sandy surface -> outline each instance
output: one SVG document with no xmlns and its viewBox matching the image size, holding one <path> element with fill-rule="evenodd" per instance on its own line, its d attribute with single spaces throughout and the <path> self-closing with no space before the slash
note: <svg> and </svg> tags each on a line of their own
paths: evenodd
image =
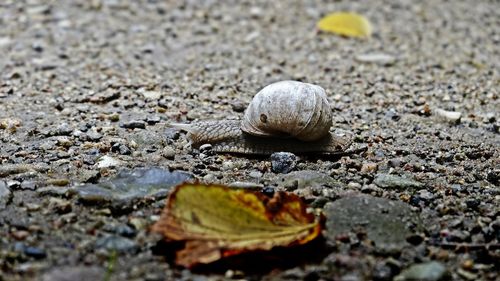
<svg viewBox="0 0 500 281">
<path fill-rule="evenodd" d="M 447 269 L 437 277 L 458 280 L 499 280 L 500 140 L 499 132 L 500 4 L 496 1 L 340 1 L 332 3 L 321 1 L 200 1 L 131 1 L 91 0 L 65 1 L 3 0 L 0 9 L 0 280 L 84 280 L 101 280 L 108 272 L 110 280 L 228 279 L 234 271 L 211 274 L 195 274 L 167 263 L 152 250 L 159 238 L 147 233 L 148 227 L 158 218 L 164 199 L 149 200 L 121 212 L 107 206 L 83 204 L 78 197 L 39 192 L 45 188 L 69 188 L 108 177 L 125 168 L 157 166 L 189 172 L 202 181 L 228 184 L 238 180 L 283 189 L 281 175 L 272 172 L 269 158 L 208 154 L 188 148 L 186 136 L 166 127 L 168 122 L 242 118 L 242 112 L 257 91 L 273 82 L 290 79 L 318 84 L 325 88 L 333 108 L 335 128 L 355 133 L 356 143 L 369 146 L 367 152 L 335 159 L 300 157 L 294 171 L 315 170 L 327 176 L 334 184 L 321 180 L 317 189 L 301 184 L 293 191 L 319 206 L 359 193 L 402 202 L 423 220 L 420 238 L 389 253 L 380 251 L 361 238 L 341 239 L 328 236 L 329 255 L 310 264 L 256 274 L 248 272 L 234 276 L 248 279 L 331 280 L 388 280 L 419 263 L 436 261 Z M 370 40 L 349 39 L 316 32 L 315 23 L 329 11 L 355 11 L 368 17 L 375 29 Z M 395 188 L 375 180 L 388 174 L 414 179 L 419 185 L 397 184 Z M 382 53 L 395 58 L 391 64 L 359 62 L 359 56 Z M 462 113 L 459 121 L 441 117 L 439 109 Z M 118 161 L 106 168 L 102 156 Z"/>
</svg>

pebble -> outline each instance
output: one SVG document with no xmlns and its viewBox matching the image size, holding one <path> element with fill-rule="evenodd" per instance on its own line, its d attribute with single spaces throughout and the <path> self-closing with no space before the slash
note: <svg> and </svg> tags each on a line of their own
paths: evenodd
<svg viewBox="0 0 500 281">
<path fill-rule="evenodd" d="M 277 153 L 273 153 L 270 157 L 271 163 L 271 170 L 275 173 L 282 173 L 284 174 L 288 173 L 294 169 L 297 163 L 297 157 L 295 154 L 288 152 L 275 152 Z"/>
<path fill-rule="evenodd" d="M 162 156 L 166 158 L 167 159 L 174 160 L 176 155 L 176 149 L 171 146 L 167 146 L 162 149 Z"/>
<path fill-rule="evenodd" d="M 55 267 L 50 270 L 43 275 L 41 279 L 43 281 L 88 281 L 105 280 L 105 269 L 97 266 L 64 266 L 62 267 Z"/>
<path fill-rule="evenodd" d="M 0 210 L 5 208 L 7 204 L 11 201 L 13 195 L 9 188 L 8 188 L 6 183 L 4 181 L 0 181 Z"/>
<path fill-rule="evenodd" d="M 418 264 L 413 265 L 408 268 L 404 270 L 398 275 L 393 279 L 396 281 L 413 281 L 417 280 L 428 281 L 437 281 L 446 279 L 447 272 L 446 267 L 442 263 L 434 261 Z"/>
<path fill-rule="evenodd" d="M 26 181 L 22 181 L 20 186 L 19 188 L 23 190 L 36 190 L 37 186 L 37 183 L 33 181 L 25 180 Z"/>
<path fill-rule="evenodd" d="M 153 125 L 159 123 L 161 120 L 160 116 L 154 115 L 156 116 L 148 116 L 146 119 L 147 124 L 149 125 Z"/>
<path fill-rule="evenodd" d="M 130 143 L 134 142 L 136 147 L 143 149 L 154 147 L 156 148 L 160 148 L 166 145 L 165 141 L 164 136 L 155 132 L 147 130 L 143 130 L 135 132 L 134 133 L 130 135 Z M 135 147 L 133 146 L 131 145 L 131 147 Z"/>
<path fill-rule="evenodd" d="M 434 110 L 434 112 L 437 116 L 442 118 L 447 121 L 453 123 L 460 123 L 460 121 L 462 114 L 461 112 L 449 111 L 444 110 L 439 108 L 438 108 Z"/>
<path fill-rule="evenodd" d="M 87 139 L 91 141 L 100 141 L 98 140 L 102 139 L 103 135 L 97 132 L 92 130 L 93 131 L 88 132 L 87 135 Z"/>
<path fill-rule="evenodd" d="M 98 239 L 95 243 L 95 247 L 98 249 L 104 249 L 113 251 L 117 251 L 119 253 L 135 253 L 140 249 L 135 241 L 121 236 L 114 235 L 110 235 Z"/>
<path fill-rule="evenodd" d="M 27 246 L 29 247 L 25 247 L 24 252 L 24 254 L 30 257 L 32 257 L 36 259 L 43 259 L 47 257 L 47 256 L 46 252 L 42 249 L 35 247 Z"/>
<path fill-rule="evenodd" d="M 116 143 L 112 145 L 111 151 L 117 153 L 121 155 L 128 155 L 132 154 L 132 152 L 130 148 L 126 145 L 124 144 Z"/>
<path fill-rule="evenodd" d="M 263 174 L 262 172 L 254 170 L 254 171 L 249 172 L 248 176 L 251 178 L 255 179 L 259 179 L 262 178 Z"/>
<path fill-rule="evenodd" d="M 248 105 L 243 102 L 239 101 L 234 101 L 236 102 L 231 103 L 231 107 L 233 111 L 238 112 L 244 112 L 247 106 Z"/>
<path fill-rule="evenodd" d="M 100 177 L 101 175 L 99 171 L 97 170 L 89 170 L 83 169 L 79 171 L 78 176 L 78 181 L 84 183 L 93 183 L 97 181 Z"/>
<path fill-rule="evenodd" d="M 125 224 L 120 224 L 115 226 L 115 225 L 108 224 L 104 226 L 103 225 L 103 230 L 117 234 L 121 236 L 131 238 L 136 236 L 137 232 L 135 229 Z"/>
<path fill-rule="evenodd" d="M 406 189 L 421 188 L 425 185 L 415 180 L 400 176 L 391 174 L 377 174 L 375 180 L 374 178 L 374 183 L 378 186 L 382 188 L 395 189 Z"/>
<path fill-rule="evenodd" d="M 330 176 L 326 174 L 317 171 L 311 170 L 304 170 L 300 171 L 294 171 L 281 177 L 279 185 L 282 186 L 289 191 L 297 189 L 303 189 L 307 187 L 319 187 L 328 186 L 330 187 L 337 186 L 339 183 Z"/>
<path fill-rule="evenodd" d="M 55 136 L 68 136 L 72 134 L 74 130 L 70 125 L 66 123 L 63 123 L 57 127 L 49 132 L 50 135 Z"/>
<path fill-rule="evenodd" d="M 159 91 L 147 91 L 142 88 L 137 92 L 140 92 L 144 97 L 145 98 L 151 100 L 159 100 L 162 95 L 163 94 Z"/>
<path fill-rule="evenodd" d="M 146 122 L 139 120 L 130 120 L 132 121 L 125 122 L 120 124 L 120 127 L 128 129 L 134 129 L 136 128 L 141 129 L 145 129 L 146 127 Z"/>
<path fill-rule="evenodd" d="M 122 164 L 123 163 L 119 160 L 110 156 L 106 155 L 103 155 L 96 164 L 97 167 L 100 168 L 107 168 L 121 166 Z"/>
<path fill-rule="evenodd" d="M 361 168 L 360 171 L 362 173 L 367 174 L 376 172 L 378 167 L 377 163 L 373 163 L 369 162 L 371 163 L 364 163 Z"/>
<path fill-rule="evenodd" d="M 382 53 L 368 53 L 364 54 L 360 54 L 355 56 L 355 60 L 359 62 L 368 63 L 372 63 L 382 65 L 391 65 L 395 63 L 396 62 L 396 58 L 394 56 Z"/>
<path fill-rule="evenodd" d="M 334 242 L 338 235 L 348 234 L 355 229 L 362 229 L 367 235 L 368 239 L 372 240 L 378 250 L 389 253 L 401 251 L 405 247 L 409 245 L 406 240 L 410 235 L 412 235 L 421 228 L 420 221 L 417 214 L 413 213 L 409 205 L 400 201 L 394 201 L 382 198 L 379 198 L 368 195 L 356 195 L 342 198 L 333 202 L 327 203 L 324 209 L 326 218 L 327 238 Z"/>
<path fill-rule="evenodd" d="M 11 236 L 15 239 L 19 241 L 25 240 L 31 234 L 28 231 L 24 230 L 20 230 L 16 231 L 13 231 L 11 234 Z"/>
<path fill-rule="evenodd" d="M 231 183 L 228 186 L 235 188 L 248 189 L 260 189 L 264 188 L 264 185 L 262 184 L 250 182 L 236 181 Z"/>
</svg>

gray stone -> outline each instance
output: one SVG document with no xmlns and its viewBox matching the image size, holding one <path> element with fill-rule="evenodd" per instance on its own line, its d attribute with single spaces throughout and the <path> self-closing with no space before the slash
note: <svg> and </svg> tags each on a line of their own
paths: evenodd
<svg viewBox="0 0 500 281">
<path fill-rule="evenodd" d="M 136 253 L 139 248 L 135 241 L 121 236 L 114 235 L 110 235 L 98 239 L 95 243 L 95 247 L 98 249 L 104 249 L 109 250 L 116 251 L 120 253 Z"/>
<path fill-rule="evenodd" d="M 43 281 L 88 281 L 103 280 L 105 275 L 105 270 L 101 268 L 94 266 L 86 267 L 88 266 L 67 266 L 63 267 L 55 268 L 44 274 L 41 279 Z"/>
<path fill-rule="evenodd" d="M 101 134 L 97 132 L 92 130 L 93 131 L 88 132 L 87 135 L 88 140 L 93 141 L 97 141 L 101 139 L 103 137 L 102 134 Z"/>
<path fill-rule="evenodd" d="M 368 238 L 374 242 L 376 249 L 383 252 L 397 252 L 409 245 L 406 241 L 406 238 L 416 233 L 421 231 L 421 225 L 419 217 L 413 212 L 408 204 L 402 202 L 379 198 L 368 195 L 357 195 L 343 198 L 331 203 L 327 204 L 324 209 L 327 219 L 326 223 L 328 239 L 335 240 L 336 236 L 346 234 L 353 231 L 362 231 L 366 233 Z"/>
<path fill-rule="evenodd" d="M 139 128 L 140 129 L 145 129 L 146 125 L 146 122 L 138 120 L 133 120 L 120 124 L 120 128 L 121 127 L 129 129 Z"/>
<path fill-rule="evenodd" d="M 331 176 L 316 171 L 310 170 L 304 170 L 300 171 L 295 171 L 288 174 L 284 175 L 280 178 L 281 182 L 280 181 L 279 185 L 285 187 L 287 190 L 302 189 L 306 187 L 327 186 L 331 186 L 330 187 L 338 185 L 338 182 L 334 180 Z"/>
<path fill-rule="evenodd" d="M 73 188 L 81 202 L 92 204 L 96 204 L 111 203 L 113 207 L 122 208 L 128 208 L 132 204 L 145 197 L 158 198 L 166 196 L 171 188 L 183 182 L 193 179 L 192 174 L 182 171 L 169 171 L 165 169 L 156 167 L 150 168 L 138 168 L 131 170 L 124 170 L 120 172 L 113 178 L 104 180 L 96 184 L 88 184 L 77 186 Z"/>
<path fill-rule="evenodd" d="M 275 152 L 277 153 L 273 153 L 270 157 L 271 161 L 271 168 L 274 173 L 288 173 L 294 169 L 296 165 L 297 160 L 297 156 L 295 154 L 288 152 Z"/>
<path fill-rule="evenodd" d="M 151 131 L 145 130 L 143 131 L 139 131 L 130 135 L 130 140 L 132 140 L 136 143 L 139 148 L 144 148 L 153 146 L 158 148 L 162 147 L 166 145 L 164 137 L 160 134 Z"/>
<path fill-rule="evenodd" d="M 421 188 L 425 185 L 417 181 L 412 179 L 390 174 L 377 174 L 376 178 L 374 179 L 374 183 L 378 186 L 382 188 L 395 189 L 406 189 Z"/>
<path fill-rule="evenodd" d="M 4 209 L 8 203 L 9 203 L 12 198 L 12 193 L 5 182 L 4 181 L 0 181 L 0 209 Z"/>
<path fill-rule="evenodd" d="M 263 184 L 262 184 L 250 182 L 235 181 L 235 182 L 230 183 L 229 186 L 235 188 L 248 189 L 252 189 L 259 190 L 265 187 L 264 186 Z"/>
<path fill-rule="evenodd" d="M 395 277 L 394 281 L 437 281 L 442 280 L 447 276 L 447 271 L 444 265 L 439 262 L 433 261 L 425 263 L 416 264 L 402 271 L 399 275 Z"/>
</svg>

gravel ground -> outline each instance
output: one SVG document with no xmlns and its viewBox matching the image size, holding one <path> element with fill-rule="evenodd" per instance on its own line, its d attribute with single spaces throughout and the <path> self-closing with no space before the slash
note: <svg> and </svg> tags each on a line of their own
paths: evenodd
<svg viewBox="0 0 500 281">
<path fill-rule="evenodd" d="M 500 4 L 496 1 L 296 1 L 178 1 L 54 0 L 3 0 L 0 4 L 0 272 L 0 280 L 216 280 L 226 278 L 308 280 L 443 280 L 499 280 L 500 254 L 500 138 L 499 134 Z M 144 174 L 161 179 L 196 178 L 202 181 L 247 186 L 251 183 L 268 191 L 284 189 L 296 192 L 315 207 L 323 208 L 328 218 L 323 257 L 309 252 L 310 263 L 260 272 L 224 270 L 208 274 L 178 269 L 155 252 L 159 238 L 148 233 L 149 226 L 158 219 L 168 187 L 140 191 L 128 188 L 130 182 L 140 183 Z M 286 79 L 315 83 L 325 88 L 333 108 L 335 128 L 354 133 L 356 145 L 367 145 L 368 151 L 335 159 L 299 156 L 286 174 L 272 167 L 271 158 L 224 155 L 190 149 L 185 135 L 167 127 L 167 122 L 239 118 L 255 93 L 267 84 Z M 315 32 L 315 24 L 325 13 L 342 10 L 355 11 L 368 17 L 376 30 L 369 40 L 350 39 Z M 117 176 L 125 184 L 113 189 L 102 187 L 122 169 L 146 168 Z M 363 55 L 388 54 L 392 61 L 365 61 Z M 412 220 L 411 229 L 403 221 Z M 458 117 L 446 111 L 460 112 Z"/>
</svg>

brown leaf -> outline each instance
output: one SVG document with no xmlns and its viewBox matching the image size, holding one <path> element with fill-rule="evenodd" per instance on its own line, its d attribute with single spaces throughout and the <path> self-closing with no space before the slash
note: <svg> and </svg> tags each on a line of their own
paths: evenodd
<svg viewBox="0 0 500 281">
<path fill-rule="evenodd" d="M 153 227 L 153 231 L 163 234 L 167 241 L 185 241 L 184 248 L 176 252 L 176 263 L 186 267 L 191 267 L 197 264 L 205 264 L 213 262 L 225 257 L 256 250 L 270 250 L 278 245 L 284 247 L 304 244 L 315 239 L 320 234 L 322 227 L 317 216 L 306 212 L 306 205 L 294 194 L 283 192 L 276 192 L 274 197 L 270 198 L 261 193 L 240 189 L 232 189 L 221 185 L 181 184 L 171 193 L 160 219 Z"/>
</svg>

